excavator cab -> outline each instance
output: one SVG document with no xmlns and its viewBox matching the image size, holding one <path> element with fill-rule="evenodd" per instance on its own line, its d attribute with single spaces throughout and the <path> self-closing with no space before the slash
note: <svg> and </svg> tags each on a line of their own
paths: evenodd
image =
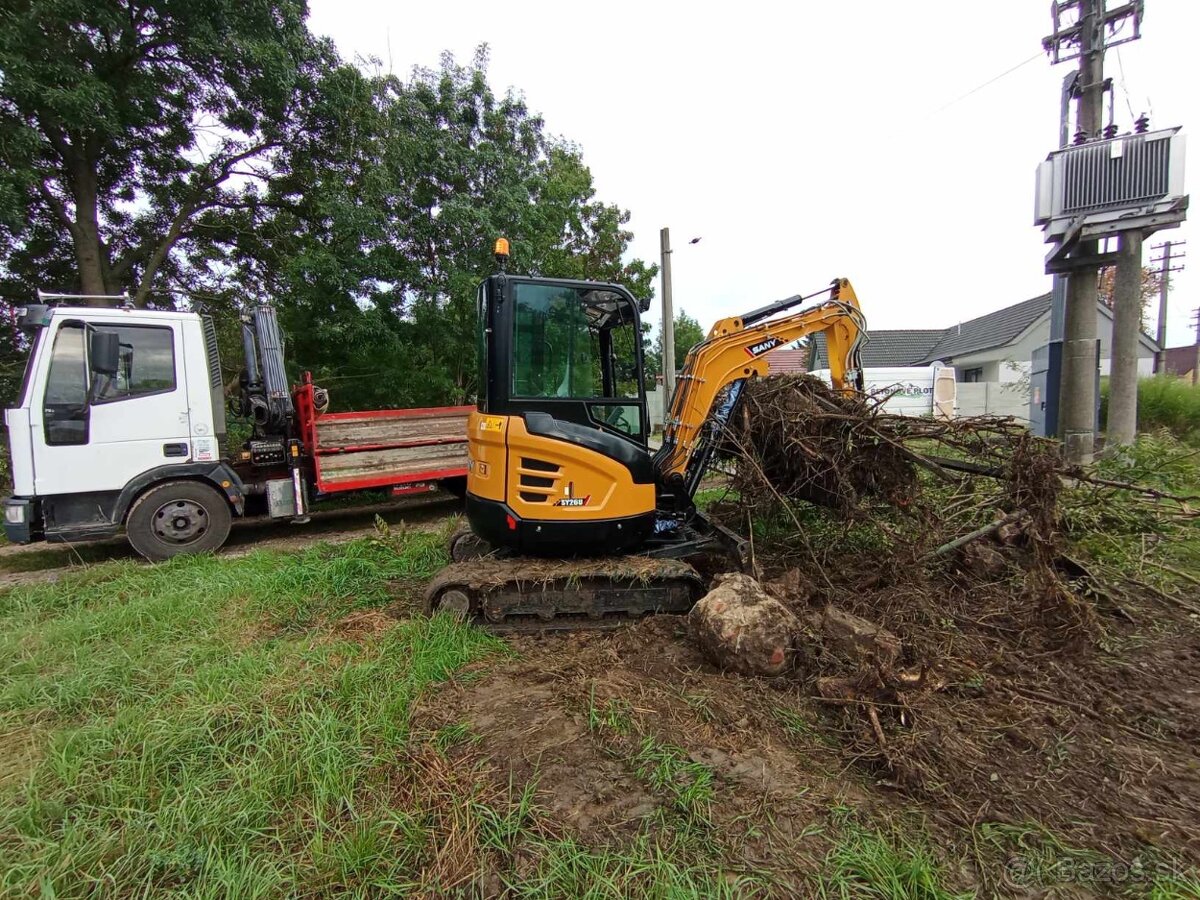
<svg viewBox="0 0 1200 900">
<path fill-rule="evenodd" d="M 501 271 L 482 282 L 478 295 L 480 391 L 477 411 L 470 416 L 467 513 L 473 531 L 492 545 L 537 552 L 617 551 L 644 541 L 654 528 L 655 476 L 647 443 L 649 431 L 645 389 L 639 301 L 621 285 L 509 275 Z"/>
</svg>

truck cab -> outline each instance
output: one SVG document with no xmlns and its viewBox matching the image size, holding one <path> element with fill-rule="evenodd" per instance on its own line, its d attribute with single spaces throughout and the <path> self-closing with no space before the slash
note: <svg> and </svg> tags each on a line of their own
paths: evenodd
<svg viewBox="0 0 1200 900">
<path fill-rule="evenodd" d="M 240 512 L 244 496 L 238 476 L 222 461 L 225 436 L 225 403 L 213 322 L 196 313 L 134 309 L 35 305 L 21 311 L 19 323 L 32 345 L 17 404 L 4 412 L 11 446 L 13 495 L 5 501 L 5 529 L 10 541 L 23 542 L 40 539 L 71 541 L 115 535 L 133 505 L 147 489 L 167 481 L 186 480 L 195 486 L 169 504 L 153 511 L 158 523 L 158 539 L 176 545 L 207 544 L 226 535 L 231 510 Z"/>
</svg>

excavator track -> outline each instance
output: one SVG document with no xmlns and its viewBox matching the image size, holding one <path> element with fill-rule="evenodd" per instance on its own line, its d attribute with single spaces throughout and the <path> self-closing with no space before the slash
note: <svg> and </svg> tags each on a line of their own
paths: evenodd
<svg viewBox="0 0 1200 900">
<path fill-rule="evenodd" d="M 704 582 L 694 568 L 681 560 L 635 556 L 597 559 L 484 558 L 450 564 L 434 577 L 425 594 L 425 613 L 449 612 L 495 632 L 600 629 L 615 627 L 655 613 L 687 613 L 703 592 Z"/>
</svg>

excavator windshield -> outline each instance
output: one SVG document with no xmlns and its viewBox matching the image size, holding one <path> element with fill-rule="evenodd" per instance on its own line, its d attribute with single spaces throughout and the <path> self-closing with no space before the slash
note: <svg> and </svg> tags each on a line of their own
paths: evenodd
<svg viewBox="0 0 1200 900">
<path fill-rule="evenodd" d="M 628 298 L 604 289 L 541 283 L 518 283 L 514 288 L 511 397 L 609 401 L 590 405 L 589 413 L 603 424 L 632 436 L 641 433 L 640 406 L 641 389 L 637 343 L 638 323 L 634 305 Z M 628 404 L 610 402 L 622 399 L 634 401 Z"/>
</svg>

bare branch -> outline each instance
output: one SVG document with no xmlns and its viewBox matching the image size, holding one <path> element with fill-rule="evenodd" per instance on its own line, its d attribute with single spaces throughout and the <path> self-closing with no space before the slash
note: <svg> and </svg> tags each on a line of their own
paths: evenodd
<svg viewBox="0 0 1200 900">
<path fill-rule="evenodd" d="M 51 190 L 44 180 L 38 180 L 37 185 L 38 191 L 59 221 L 72 235 L 77 240 L 80 236 L 80 230 L 77 224 L 70 216 L 63 201 Z"/>
</svg>

